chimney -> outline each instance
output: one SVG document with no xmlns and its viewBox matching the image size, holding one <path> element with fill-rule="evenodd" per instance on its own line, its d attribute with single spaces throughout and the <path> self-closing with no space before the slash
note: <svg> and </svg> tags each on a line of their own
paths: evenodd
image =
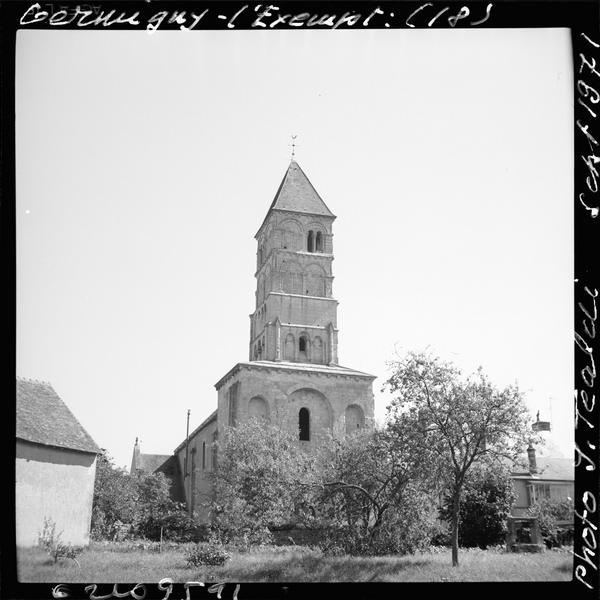
<svg viewBox="0 0 600 600">
<path fill-rule="evenodd" d="M 536 454 L 535 449 L 531 443 L 531 441 L 527 450 L 529 465 L 529 471 L 533 474 L 537 472 L 536 458 Z"/>
</svg>

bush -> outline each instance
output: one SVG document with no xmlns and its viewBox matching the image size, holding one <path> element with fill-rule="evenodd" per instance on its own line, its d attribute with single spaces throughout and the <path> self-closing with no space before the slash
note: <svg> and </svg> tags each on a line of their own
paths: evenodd
<svg viewBox="0 0 600 600">
<path fill-rule="evenodd" d="M 433 547 L 451 547 L 451 538 L 449 529 L 447 525 L 438 522 L 433 524 L 430 537 L 430 545 Z"/>
<path fill-rule="evenodd" d="M 208 525 L 199 523 L 184 510 L 179 508 L 163 515 L 154 516 L 150 516 L 142 523 L 137 527 L 137 533 L 150 540 L 160 540 L 162 531 L 162 540 L 174 541 L 183 543 L 190 542 L 207 541 L 209 534 L 209 530 Z"/>
<path fill-rule="evenodd" d="M 345 524 L 322 529 L 322 540 L 319 547 L 325 555 L 332 556 L 346 555 L 357 556 L 379 556 L 393 554 L 412 554 L 429 546 L 430 540 L 433 533 L 435 513 L 429 508 L 426 496 L 413 488 L 409 494 L 394 506 L 390 506 L 383 516 L 378 526 L 374 528 L 367 528 L 353 524 Z"/>
<path fill-rule="evenodd" d="M 570 498 L 562 501 L 541 500 L 528 509 L 531 515 L 537 517 L 541 535 L 545 544 L 549 548 L 554 548 L 573 544 L 574 527 L 573 523 L 574 517 L 574 507 L 573 502 Z M 560 527 L 558 521 L 572 521 L 568 527 Z"/>
<path fill-rule="evenodd" d="M 62 533 L 56 533 L 56 523 L 51 519 L 45 517 L 42 529 L 38 537 L 38 545 L 45 550 L 56 564 L 59 558 L 68 558 L 74 560 L 79 567 L 79 564 L 76 557 L 83 551 L 82 547 L 64 543 L 60 539 Z"/>
<path fill-rule="evenodd" d="M 246 551 L 253 547 L 258 547 L 268 545 L 274 544 L 274 536 L 268 527 L 262 526 L 250 526 L 243 524 L 236 528 L 224 528 L 221 521 L 211 533 L 210 541 L 224 545 L 232 546 L 241 551 Z"/>
<path fill-rule="evenodd" d="M 104 452 L 98 457 L 92 511 L 92 539 L 97 540 L 109 539 L 115 541 L 122 541 L 137 536 L 159 540 L 163 528 L 163 538 L 184 541 L 196 540 L 196 525 L 170 496 L 170 481 L 163 473 L 142 474 L 133 476 L 122 469 L 116 467 L 111 457 Z"/>
<path fill-rule="evenodd" d="M 478 547 L 482 549 L 504 543 L 506 532 L 506 522 L 515 498 L 514 488 L 508 470 L 496 467 L 495 469 L 476 468 L 472 470 L 468 479 L 465 483 L 459 513 L 459 546 L 464 547 Z M 445 504 L 440 511 L 440 515 L 447 523 L 451 522 L 452 513 L 451 498 L 447 497 Z"/>
<path fill-rule="evenodd" d="M 231 554 L 227 551 L 218 543 L 212 541 L 210 542 L 200 542 L 185 552 L 185 557 L 187 565 L 192 567 L 207 566 L 221 566 L 230 558 Z"/>
<path fill-rule="evenodd" d="M 132 533 L 132 529 L 139 519 L 139 509 L 136 486 L 137 481 L 123 470 L 115 467 L 112 458 L 104 452 L 98 456 L 96 469 L 92 513 L 91 531 L 93 539 L 101 539 L 122 540 Z"/>
</svg>

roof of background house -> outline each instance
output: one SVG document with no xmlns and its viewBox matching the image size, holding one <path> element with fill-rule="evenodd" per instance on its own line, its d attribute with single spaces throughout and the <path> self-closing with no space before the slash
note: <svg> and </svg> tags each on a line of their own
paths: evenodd
<svg viewBox="0 0 600 600">
<path fill-rule="evenodd" d="M 574 466 L 573 459 L 553 457 L 536 457 L 536 465 L 537 469 L 535 473 L 531 473 L 529 469 L 529 465 L 527 456 L 523 456 L 519 461 L 513 471 L 513 477 L 524 478 L 543 481 L 574 481 Z"/>
<path fill-rule="evenodd" d="M 99 448 L 49 383 L 29 379 L 17 378 L 16 427 L 16 437 L 30 442 L 92 453 L 99 453 Z"/>
<path fill-rule="evenodd" d="M 140 453 L 137 458 L 136 468 L 145 472 L 152 473 L 160 467 L 173 456 L 171 455 L 147 454 Z"/>
</svg>

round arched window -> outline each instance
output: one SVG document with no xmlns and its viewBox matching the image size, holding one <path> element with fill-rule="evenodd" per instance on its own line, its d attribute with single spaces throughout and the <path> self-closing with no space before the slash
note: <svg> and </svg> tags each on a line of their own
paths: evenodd
<svg viewBox="0 0 600 600">
<path fill-rule="evenodd" d="M 310 416 L 309 412 L 307 408 L 304 407 L 299 410 L 299 440 L 304 441 L 310 441 Z"/>
</svg>

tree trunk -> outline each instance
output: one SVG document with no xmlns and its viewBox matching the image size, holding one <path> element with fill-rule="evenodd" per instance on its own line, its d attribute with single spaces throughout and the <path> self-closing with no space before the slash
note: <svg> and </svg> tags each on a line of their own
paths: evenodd
<svg viewBox="0 0 600 600">
<path fill-rule="evenodd" d="M 452 552 L 452 567 L 459 567 L 458 550 L 458 534 L 459 522 L 460 500 L 460 492 L 455 490 L 454 494 L 452 506 L 451 538 Z"/>
</svg>

